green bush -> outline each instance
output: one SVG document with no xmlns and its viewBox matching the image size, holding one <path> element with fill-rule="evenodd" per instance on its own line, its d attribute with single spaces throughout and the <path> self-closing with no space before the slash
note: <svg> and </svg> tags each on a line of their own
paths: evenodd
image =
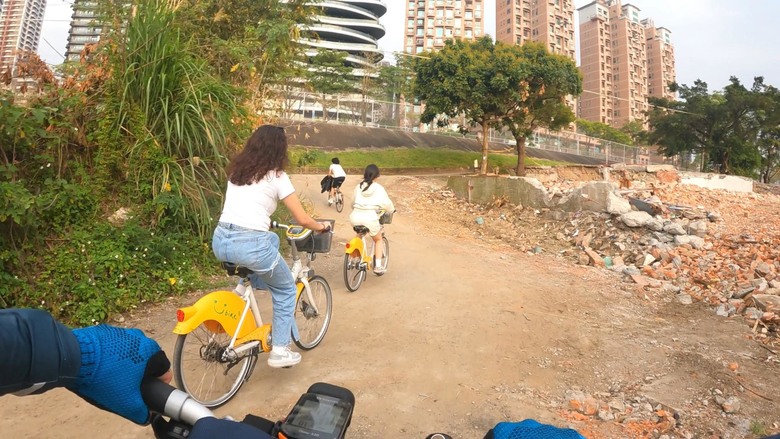
<svg viewBox="0 0 780 439">
<path fill-rule="evenodd" d="M 218 266 L 211 253 L 209 246 L 190 235 L 171 233 L 161 235 L 130 222 L 122 226 L 115 226 L 107 222 L 96 224 L 86 224 L 72 231 L 65 239 L 61 239 L 41 253 L 34 270 L 26 270 L 27 278 L 15 280 L 2 295 L 4 302 L 9 302 L 18 307 L 41 307 L 49 310 L 58 318 L 82 325 L 104 321 L 110 314 L 131 309 L 140 303 L 151 302 L 199 288 L 205 274 L 216 273 Z"/>
</svg>

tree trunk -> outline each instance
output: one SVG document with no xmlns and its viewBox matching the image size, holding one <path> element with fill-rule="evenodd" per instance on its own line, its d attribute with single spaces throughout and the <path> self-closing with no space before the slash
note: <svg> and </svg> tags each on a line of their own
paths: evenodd
<svg viewBox="0 0 780 439">
<path fill-rule="evenodd" d="M 526 150 L 526 136 L 515 136 L 516 144 L 516 150 L 518 159 L 516 167 L 516 176 L 525 176 L 526 174 L 525 164 Z"/>
<path fill-rule="evenodd" d="M 488 166 L 488 122 L 481 122 L 482 134 L 482 159 L 480 169 L 480 174 L 485 175 L 487 174 Z"/>
</svg>

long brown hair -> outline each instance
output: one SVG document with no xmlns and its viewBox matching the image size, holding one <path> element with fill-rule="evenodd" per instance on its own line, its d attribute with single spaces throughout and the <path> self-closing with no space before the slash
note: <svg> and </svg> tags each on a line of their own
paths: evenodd
<svg viewBox="0 0 780 439">
<path fill-rule="evenodd" d="M 284 128 L 270 125 L 264 125 L 255 130 L 247 141 L 243 150 L 233 158 L 227 168 L 228 181 L 240 186 L 255 183 L 267 175 L 269 171 L 283 171 L 288 164 L 287 150 L 288 146 Z"/>
</svg>

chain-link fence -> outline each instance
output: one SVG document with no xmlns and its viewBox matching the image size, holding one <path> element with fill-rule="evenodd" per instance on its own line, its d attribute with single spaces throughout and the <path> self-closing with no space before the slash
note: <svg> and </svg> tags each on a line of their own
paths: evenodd
<svg viewBox="0 0 780 439">
<path fill-rule="evenodd" d="M 391 129 L 477 139 L 479 135 L 479 127 L 466 134 L 460 132 L 457 127 L 467 122 L 462 118 L 445 127 L 439 127 L 434 124 L 420 124 L 422 107 L 403 100 L 399 97 L 392 100 L 380 100 L 358 94 L 346 95 L 325 95 L 300 91 L 285 91 L 278 94 L 279 98 L 271 104 L 266 104 L 266 110 L 275 116 L 289 120 L 308 121 L 325 121 L 332 123 Z M 597 159 L 607 163 L 646 164 L 659 164 L 670 163 L 650 148 L 633 146 L 596 138 L 566 130 L 554 132 L 538 130 L 527 141 L 527 147 L 572 154 Z M 508 148 L 515 148 L 515 139 L 507 132 L 500 132 L 491 128 L 489 132 L 489 140 L 494 148 L 498 145 L 504 145 Z"/>
</svg>

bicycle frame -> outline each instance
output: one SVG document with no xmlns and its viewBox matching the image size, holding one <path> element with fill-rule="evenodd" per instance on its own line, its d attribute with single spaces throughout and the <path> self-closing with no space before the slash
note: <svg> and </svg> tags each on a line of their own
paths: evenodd
<svg viewBox="0 0 780 439">
<path fill-rule="evenodd" d="M 190 333 L 203 323 L 213 333 L 225 332 L 232 337 L 226 353 L 236 356 L 248 350 L 260 346 L 264 352 L 270 351 L 271 347 L 268 342 L 271 331 L 271 324 L 263 324 L 253 287 L 247 279 L 241 277 L 234 291 L 221 290 L 212 292 L 202 297 L 191 306 L 177 309 L 177 323 L 173 332 L 180 335 Z M 304 290 L 310 305 L 317 311 L 315 302 L 312 297 L 308 278 L 310 270 L 310 259 L 307 254 L 305 264 L 301 263 L 301 259 L 295 245 L 291 245 L 294 271 L 298 271 L 296 281 L 296 304 Z"/>
</svg>

